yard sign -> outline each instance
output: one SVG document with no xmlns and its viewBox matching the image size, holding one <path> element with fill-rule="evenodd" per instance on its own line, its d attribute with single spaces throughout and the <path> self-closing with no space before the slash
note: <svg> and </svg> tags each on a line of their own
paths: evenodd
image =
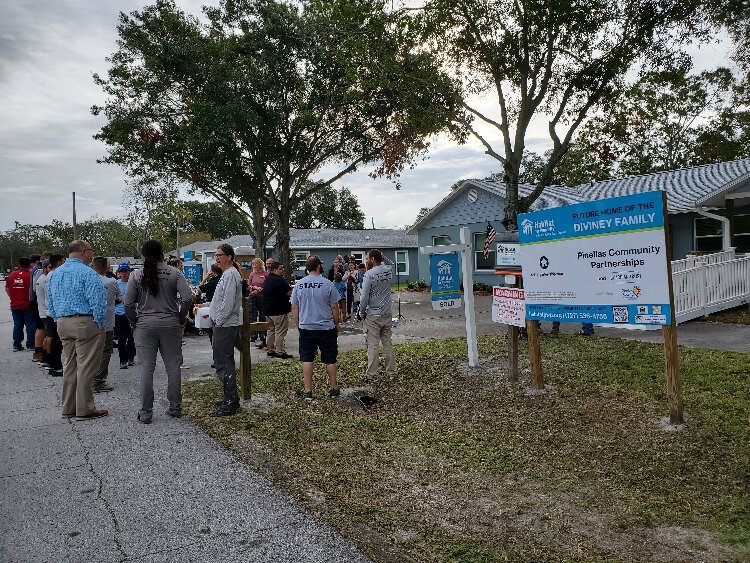
<svg viewBox="0 0 750 563">
<path fill-rule="evenodd" d="M 528 320 L 616 324 L 668 325 L 672 322 L 664 219 L 665 215 L 662 192 L 656 191 L 549 209 L 519 215 L 519 236 L 526 302 L 526 315 Z"/>
<path fill-rule="evenodd" d="M 442 254 L 431 254 L 429 258 L 432 295 L 432 306 L 434 310 L 438 310 L 454 308 L 460 308 L 462 305 L 460 283 L 460 271 L 458 253 L 453 252 Z"/>
<path fill-rule="evenodd" d="M 492 321 L 512 326 L 524 327 L 526 319 L 525 310 L 524 291 L 523 289 L 495 286 L 493 290 L 492 315 Z"/>
</svg>

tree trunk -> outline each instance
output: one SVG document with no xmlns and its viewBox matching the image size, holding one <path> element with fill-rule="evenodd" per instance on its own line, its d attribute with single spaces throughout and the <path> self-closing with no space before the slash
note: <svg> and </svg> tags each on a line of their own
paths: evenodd
<svg viewBox="0 0 750 563">
<path fill-rule="evenodd" d="M 263 215 L 264 207 L 262 203 L 256 203 L 251 206 L 252 212 L 252 227 L 253 231 L 252 235 L 255 249 L 256 255 L 264 260 L 267 258 L 266 253 L 267 242 L 269 238 Z"/>
<path fill-rule="evenodd" d="M 286 278 L 289 280 L 293 271 L 292 266 L 290 244 L 290 213 L 288 208 L 282 200 L 280 207 L 276 212 L 277 219 L 276 232 L 276 240 L 275 249 L 280 263 L 284 265 L 286 272 Z"/>
</svg>

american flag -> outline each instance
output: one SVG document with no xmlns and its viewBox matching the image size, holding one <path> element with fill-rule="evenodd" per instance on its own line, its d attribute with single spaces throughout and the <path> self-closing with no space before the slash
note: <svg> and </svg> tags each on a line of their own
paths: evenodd
<svg viewBox="0 0 750 563">
<path fill-rule="evenodd" d="M 495 241 L 496 235 L 496 231 L 488 221 L 487 226 L 486 239 L 484 244 L 483 253 L 484 259 L 488 258 L 491 244 Z"/>
</svg>

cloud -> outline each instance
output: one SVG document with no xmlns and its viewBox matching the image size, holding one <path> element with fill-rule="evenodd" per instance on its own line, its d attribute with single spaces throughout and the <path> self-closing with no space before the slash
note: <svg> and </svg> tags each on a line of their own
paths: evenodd
<svg viewBox="0 0 750 563">
<path fill-rule="evenodd" d="M 46 223 L 53 218 L 71 221 L 71 192 L 77 192 L 78 218 L 83 220 L 94 215 L 120 217 L 125 213 L 121 201 L 126 178 L 118 167 L 97 164 L 96 160 L 105 154 L 105 146 L 91 138 L 104 122 L 90 114 L 90 105 L 104 102 L 104 96 L 92 79 L 93 72 L 104 74 L 109 66 L 105 59 L 116 50 L 118 13 L 141 9 L 145 3 L 132 0 L 83 2 L 78 0 L 7 0 L 0 5 L 0 195 L 4 204 L 0 207 L 0 231 L 12 227 L 15 220 L 25 223 Z M 486 176 L 499 169 L 499 163 L 485 153 L 482 145 L 473 139 L 460 147 L 445 136 L 433 140 L 429 158 L 402 174 L 402 189 L 397 192 L 390 181 L 370 179 L 364 169 L 344 178 L 338 184 L 350 187 L 357 196 L 366 215 L 379 227 L 410 224 L 421 207 L 432 206 L 445 196 L 453 183 L 460 179 Z M 543 152 L 549 145 L 545 118 L 541 117 L 532 123 L 527 141 L 529 150 Z M 721 46 L 709 45 L 693 51 L 701 66 L 712 64 L 727 50 Z M 485 95 L 474 104 L 495 120 L 497 109 L 493 96 Z M 500 147 L 500 133 L 489 125 L 479 124 L 480 130 L 493 146 Z M 189 0 L 177 2 L 188 13 L 199 14 L 201 5 L 218 1 Z M 334 169 L 321 170 L 321 177 Z"/>
</svg>

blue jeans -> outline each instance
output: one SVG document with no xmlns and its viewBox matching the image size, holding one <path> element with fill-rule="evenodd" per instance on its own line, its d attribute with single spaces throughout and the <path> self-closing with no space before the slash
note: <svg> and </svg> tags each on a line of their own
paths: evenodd
<svg viewBox="0 0 750 563">
<path fill-rule="evenodd" d="M 13 328 L 13 347 L 17 349 L 22 348 L 23 340 L 23 333 L 24 325 L 26 328 L 26 347 L 34 349 L 34 338 L 36 327 L 33 312 L 31 308 L 25 309 L 15 309 L 11 311 L 14 325 Z"/>
</svg>

